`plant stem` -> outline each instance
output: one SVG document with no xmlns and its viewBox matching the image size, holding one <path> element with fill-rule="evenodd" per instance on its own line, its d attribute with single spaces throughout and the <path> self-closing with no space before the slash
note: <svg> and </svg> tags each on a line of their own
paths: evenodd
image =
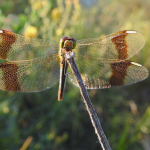
<svg viewBox="0 0 150 150">
<path fill-rule="evenodd" d="M 104 150 L 111 150 L 111 148 L 109 144 L 102 128 L 100 122 L 98 118 L 95 110 L 92 104 L 90 99 L 83 82 L 77 66 L 74 59 L 75 54 L 72 52 L 68 52 L 65 57 L 72 70 L 72 72 L 74 75 L 76 79 L 79 86 L 80 92 L 83 98 L 83 100 L 86 106 L 86 108 L 88 112 L 93 126 L 95 130 L 95 132 L 97 135 L 99 141 L 103 149 Z"/>
</svg>

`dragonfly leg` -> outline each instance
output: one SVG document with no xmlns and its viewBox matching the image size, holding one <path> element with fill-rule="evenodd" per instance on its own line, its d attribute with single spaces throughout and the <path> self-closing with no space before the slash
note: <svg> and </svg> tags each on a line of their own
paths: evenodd
<svg viewBox="0 0 150 150">
<path fill-rule="evenodd" d="M 67 75 L 73 72 L 68 72 L 64 75 Z"/>
<path fill-rule="evenodd" d="M 65 60 L 65 57 L 62 57 L 62 61 L 61 64 L 64 64 Z M 62 55 L 61 54 L 61 56 L 62 56 Z"/>
</svg>

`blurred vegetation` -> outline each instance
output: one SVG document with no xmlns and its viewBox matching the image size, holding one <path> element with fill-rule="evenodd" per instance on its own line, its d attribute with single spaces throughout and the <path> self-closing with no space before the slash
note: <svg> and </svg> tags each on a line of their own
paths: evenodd
<svg viewBox="0 0 150 150">
<path fill-rule="evenodd" d="M 142 51 L 131 59 L 141 64 L 150 70 L 150 37 L 150 0 L 129 0 L 123 1 L 117 0 L 113 1 L 109 0 L 102 1 L 94 0 L 24 0 L 6 0 L 8 1 L 0 0 L 0 29 L 9 30 L 28 37 L 35 37 L 52 40 L 58 42 L 62 36 L 71 36 L 77 39 L 90 38 L 99 37 L 104 34 L 110 34 L 122 30 L 136 30 L 142 33 L 146 39 L 146 44 Z M 57 84 L 49 90 L 38 93 L 29 93 L 31 94 L 4 91 L 0 91 L 0 149 L 5 150 L 16 150 L 22 148 L 22 150 L 77 150 L 91 150 L 101 149 L 88 115 L 79 92 L 79 89 L 67 81 L 64 100 L 58 103 L 57 98 L 58 84 Z M 128 86 L 99 90 L 89 90 L 89 94 L 97 112 L 104 130 L 112 149 L 119 150 L 150 150 L 150 77 L 139 83 Z"/>
</svg>

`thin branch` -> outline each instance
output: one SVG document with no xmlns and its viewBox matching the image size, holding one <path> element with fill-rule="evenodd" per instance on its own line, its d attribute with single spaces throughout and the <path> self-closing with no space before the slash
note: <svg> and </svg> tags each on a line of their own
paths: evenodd
<svg viewBox="0 0 150 150">
<path fill-rule="evenodd" d="M 78 83 L 81 95 L 82 95 L 84 102 L 86 106 L 87 111 L 88 111 L 92 124 L 95 130 L 95 132 L 97 135 L 99 141 L 103 149 L 104 150 L 111 150 L 110 146 L 105 135 L 100 123 L 99 119 L 98 118 L 95 110 L 92 104 L 85 87 L 80 74 L 77 66 L 75 62 L 74 57 L 75 56 L 74 53 L 69 51 L 65 54 L 65 58 L 67 59 L 68 64 L 69 64 L 76 79 Z"/>
</svg>

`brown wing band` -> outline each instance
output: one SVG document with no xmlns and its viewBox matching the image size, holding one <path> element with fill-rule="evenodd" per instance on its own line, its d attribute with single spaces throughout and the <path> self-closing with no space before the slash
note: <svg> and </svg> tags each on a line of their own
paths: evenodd
<svg viewBox="0 0 150 150">
<path fill-rule="evenodd" d="M 127 45 L 125 39 L 127 35 L 126 31 L 122 31 L 119 33 L 123 35 L 120 36 L 116 35 L 117 36 L 113 35 L 115 36 L 111 39 L 112 41 L 115 45 L 116 49 L 118 52 L 118 59 L 123 60 L 124 60 L 128 58 Z"/>
<path fill-rule="evenodd" d="M 14 63 L 15 64 L 11 63 L 13 64 L 9 64 L 5 63 L 3 64 L 4 63 L 0 64 L 0 68 L 3 72 L 3 77 L 2 77 L 4 81 L 5 86 L 4 88 L 5 90 L 14 91 L 21 91 L 21 89 L 19 83 L 17 74 L 18 68 L 17 64 Z"/>
<path fill-rule="evenodd" d="M 7 59 L 7 54 L 9 51 L 10 48 L 11 50 L 11 46 L 16 40 L 16 39 L 15 35 L 11 34 L 13 33 L 8 31 L 2 30 L 4 32 L 0 33 L 0 36 L 2 36 L 2 39 L 0 43 L 0 58 L 3 59 Z"/>
<path fill-rule="evenodd" d="M 127 69 L 131 64 L 131 62 L 129 61 L 124 61 L 120 62 L 115 62 L 111 64 L 112 71 L 112 75 L 109 81 L 112 87 L 113 86 L 120 86 L 124 85 L 124 81 L 127 74 Z"/>
</svg>

